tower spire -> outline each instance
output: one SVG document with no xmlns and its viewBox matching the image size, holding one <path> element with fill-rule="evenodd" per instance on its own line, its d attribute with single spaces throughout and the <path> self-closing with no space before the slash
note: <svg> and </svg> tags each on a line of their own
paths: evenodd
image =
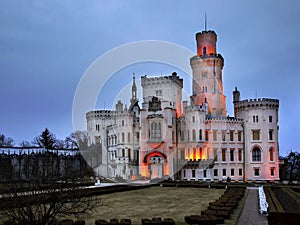
<svg viewBox="0 0 300 225">
<path fill-rule="evenodd" d="M 135 102 L 137 98 L 137 89 L 135 81 L 135 74 L 133 71 L 133 76 L 132 91 L 132 95 L 131 102 Z"/>
<path fill-rule="evenodd" d="M 207 31 L 207 15 L 205 11 L 205 31 Z"/>
</svg>

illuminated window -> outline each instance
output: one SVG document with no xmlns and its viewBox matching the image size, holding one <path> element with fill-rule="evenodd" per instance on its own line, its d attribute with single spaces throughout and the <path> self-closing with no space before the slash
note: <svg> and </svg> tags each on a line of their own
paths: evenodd
<svg viewBox="0 0 300 225">
<path fill-rule="evenodd" d="M 256 141 L 254 140 L 260 140 L 260 130 L 252 130 L 252 140 Z"/>
<path fill-rule="evenodd" d="M 230 161 L 234 161 L 234 150 L 232 148 L 230 151 Z"/>
<path fill-rule="evenodd" d="M 257 147 L 255 147 L 252 152 L 252 161 L 261 161 L 261 150 Z"/>
<path fill-rule="evenodd" d="M 234 176 L 234 168 L 232 168 L 231 171 L 231 176 Z"/>
<path fill-rule="evenodd" d="M 196 160 L 197 156 L 197 152 L 195 146 L 193 149 L 193 160 Z"/>
<path fill-rule="evenodd" d="M 230 141 L 234 141 L 234 131 L 232 130 L 230 130 Z"/>
<path fill-rule="evenodd" d="M 223 169 L 222 171 L 222 175 L 225 176 L 226 176 L 226 169 Z"/>
<path fill-rule="evenodd" d="M 217 141 L 217 131 L 215 130 L 213 130 L 213 141 Z"/>
<path fill-rule="evenodd" d="M 273 141 L 273 130 L 269 130 L 269 140 L 272 141 Z"/>
<path fill-rule="evenodd" d="M 222 149 L 222 161 L 226 161 L 226 149 Z"/>
<path fill-rule="evenodd" d="M 273 148 L 270 148 L 269 152 L 270 156 L 270 161 L 274 161 L 274 152 Z"/>
<path fill-rule="evenodd" d="M 238 141 L 241 141 L 242 139 L 242 131 L 238 131 Z"/>
<path fill-rule="evenodd" d="M 260 172 L 259 168 L 255 168 L 254 171 L 254 176 L 260 176 Z"/>
</svg>

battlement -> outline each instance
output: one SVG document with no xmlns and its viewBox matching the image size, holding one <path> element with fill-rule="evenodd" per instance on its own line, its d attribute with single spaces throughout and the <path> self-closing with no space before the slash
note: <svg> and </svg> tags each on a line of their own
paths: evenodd
<svg viewBox="0 0 300 225">
<path fill-rule="evenodd" d="M 244 120 L 233 117 L 228 117 L 230 116 L 224 117 L 218 117 L 206 116 L 206 121 L 208 122 L 212 121 L 210 122 L 214 121 L 213 122 L 230 123 L 240 123 Z"/>
<path fill-rule="evenodd" d="M 205 106 L 207 105 L 202 105 L 200 106 L 196 105 L 194 106 L 188 106 L 186 107 L 185 112 L 200 111 L 206 112 L 207 107 Z"/>
<path fill-rule="evenodd" d="M 172 75 L 168 76 L 163 76 L 149 77 L 148 79 L 147 75 L 143 76 L 141 76 L 141 83 L 142 87 L 146 86 L 147 85 L 163 83 L 167 83 L 174 82 L 178 84 L 182 89 L 183 87 L 183 79 L 178 76 L 176 72 L 173 72 Z"/>
<path fill-rule="evenodd" d="M 279 107 L 279 100 L 277 99 L 263 98 L 259 98 L 257 99 L 248 99 L 240 101 L 235 102 L 234 104 L 234 108 L 237 110 L 243 110 L 247 108 L 260 108 L 265 107 L 269 108 L 278 109 Z"/>
<path fill-rule="evenodd" d="M 203 31 L 196 33 L 196 40 L 198 36 L 199 37 L 204 35 L 207 36 L 208 35 L 209 36 L 213 36 L 211 37 L 215 36 L 216 38 L 217 34 L 214 32 L 216 31 L 210 30 L 206 31 Z"/>
</svg>

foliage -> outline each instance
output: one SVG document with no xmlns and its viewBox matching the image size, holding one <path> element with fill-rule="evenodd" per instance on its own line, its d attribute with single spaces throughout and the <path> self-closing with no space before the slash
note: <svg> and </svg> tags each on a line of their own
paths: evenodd
<svg viewBox="0 0 300 225">
<path fill-rule="evenodd" d="M 282 158 L 282 159 L 284 162 L 280 169 L 280 176 L 281 180 L 287 180 L 290 182 L 298 180 L 299 182 L 300 178 L 300 153 L 295 151 L 290 151 L 290 152 L 287 156 Z"/>
</svg>

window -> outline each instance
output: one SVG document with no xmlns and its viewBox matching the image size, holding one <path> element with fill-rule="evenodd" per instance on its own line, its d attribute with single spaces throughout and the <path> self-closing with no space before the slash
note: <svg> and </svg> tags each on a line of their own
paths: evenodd
<svg viewBox="0 0 300 225">
<path fill-rule="evenodd" d="M 273 130 L 269 130 L 269 141 L 273 141 Z"/>
<path fill-rule="evenodd" d="M 252 130 L 252 140 L 260 140 L 260 130 Z"/>
<path fill-rule="evenodd" d="M 214 154 L 214 159 L 218 161 L 218 149 L 216 148 L 213 150 Z"/>
<path fill-rule="evenodd" d="M 192 131 L 192 140 L 195 141 L 196 141 L 196 132 L 194 128 Z"/>
<path fill-rule="evenodd" d="M 231 176 L 234 176 L 234 168 L 232 168 L 231 171 Z"/>
<path fill-rule="evenodd" d="M 225 176 L 226 176 L 226 169 L 223 169 L 222 171 L 222 175 Z"/>
<path fill-rule="evenodd" d="M 192 116 L 192 122 L 195 123 L 195 116 Z"/>
<path fill-rule="evenodd" d="M 206 179 L 207 175 L 207 171 L 205 169 L 203 172 L 203 177 L 205 177 Z"/>
<path fill-rule="evenodd" d="M 230 141 L 234 141 L 234 131 L 231 130 L 230 133 Z"/>
<path fill-rule="evenodd" d="M 125 149 L 123 147 L 122 152 L 122 157 L 125 157 Z"/>
<path fill-rule="evenodd" d="M 270 173 L 271 176 L 274 176 L 275 172 L 275 169 L 273 168 L 271 168 Z"/>
<path fill-rule="evenodd" d="M 205 132 L 205 140 L 208 141 L 209 139 L 209 131 L 207 129 Z"/>
<path fill-rule="evenodd" d="M 195 146 L 193 149 L 193 160 L 196 160 L 197 156 L 197 152 Z"/>
<path fill-rule="evenodd" d="M 269 152 L 270 156 L 270 161 L 274 161 L 274 152 L 273 148 L 270 148 Z"/>
<path fill-rule="evenodd" d="M 184 131 L 181 131 L 180 134 L 181 141 L 184 141 Z"/>
<path fill-rule="evenodd" d="M 122 143 L 126 142 L 125 141 L 125 135 L 126 134 L 122 133 Z"/>
<path fill-rule="evenodd" d="M 199 132 L 199 140 L 202 140 L 202 129 L 200 129 Z"/>
<path fill-rule="evenodd" d="M 226 131 L 224 129 L 222 132 L 222 141 L 226 141 Z"/>
<path fill-rule="evenodd" d="M 242 161 L 242 149 L 239 149 L 238 152 L 238 161 Z"/>
<path fill-rule="evenodd" d="M 183 170 L 183 177 L 186 177 L 186 170 Z"/>
<path fill-rule="evenodd" d="M 129 147 L 128 152 L 128 157 L 130 161 L 131 159 L 131 149 Z"/>
<path fill-rule="evenodd" d="M 200 147 L 199 152 L 199 158 L 202 159 L 202 156 L 203 152 L 202 147 Z"/>
<path fill-rule="evenodd" d="M 254 115 L 253 118 L 253 123 L 258 123 L 259 119 L 258 121 L 258 115 Z"/>
<path fill-rule="evenodd" d="M 217 141 L 217 131 L 215 129 L 213 132 L 213 141 Z"/>
<path fill-rule="evenodd" d="M 186 151 L 182 150 L 180 152 L 180 158 L 183 159 L 185 158 L 185 152 Z"/>
<path fill-rule="evenodd" d="M 232 148 L 230 151 L 230 161 L 234 161 L 234 150 Z"/>
<path fill-rule="evenodd" d="M 159 122 L 152 122 L 151 125 L 151 138 L 154 139 L 161 138 L 161 123 Z"/>
<path fill-rule="evenodd" d="M 206 55 L 207 54 L 206 49 L 206 47 L 203 47 L 203 55 Z"/>
<path fill-rule="evenodd" d="M 218 169 L 214 169 L 214 176 L 218 176 Z"/>
<path fill-rule="evenodd" d="M 156 96 L 162 96 L 162 90 L 155 90 Z"/>
<path fill-rule="evenodd" d="M 242 168 L 239 168 L 239 176 L 242 176 Z"/>
<path fill-rule="evenodd" d="M 260 171 L 259 168 L 255 168 L 254 171 L 254 176 L 259 176 L 260 175 Z"/>
<path fill-rule="evenodd" d="M 128 142 L 130 142 L 131 136 L 129 132 L 128 134 L 128 138 L 127 136 Z"/>
<path fill-rule="evenodd" d="M 192 173 L 192 177 L 195 178 L 195 170 L 193 168 Z"/>
<path fill-rule="evenodd" d="M 124 120 L 122 120 L 121 124 L 122 122 L 122 126 L 124 126 Z"/>
<path fill-rule="evenodd" d="M 261 150 L 257 147 L 255 147 L 252 152 L 252 161 L 261 161 Z"/>
<path fill-rule="evenodd" d="M 242 141 L 242 131 L 238 131 L 238 141 Z"/>
<path fill-rule="evenodd" d="M 269 123 L 272 123 L 272 116 L 270 114 L 269 119 Z"/>
<path fill-rule="evenodd" d="M 222 149 L 222 161 L 226 161 L 226 149 Z"/>
</svg>

